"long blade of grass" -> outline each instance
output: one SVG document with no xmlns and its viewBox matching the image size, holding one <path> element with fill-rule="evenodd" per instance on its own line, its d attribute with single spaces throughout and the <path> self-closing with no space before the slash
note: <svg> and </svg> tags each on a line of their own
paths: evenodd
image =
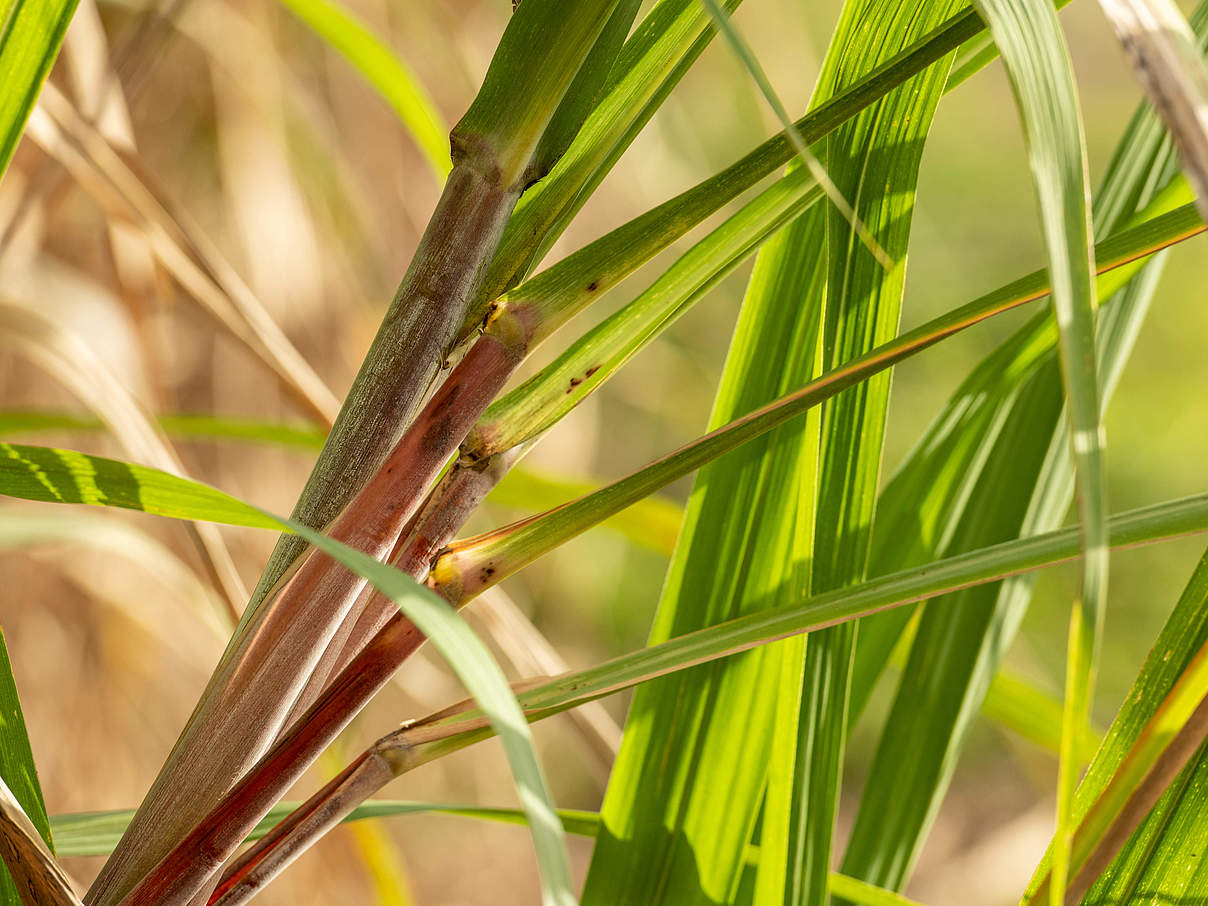
<svg viewBox="0 0 1208 906">
<path fill-rule="evenodd" d="M 1061 424 L 1061 391 L 1052 320 L 1041 314 L 979 365 L 924 435 L 880 499 L 872 567 L 875 575 L 958 550 L 1056 528 L 1069 506 L 1073 473 Z M 843 864 L 847 873 L 895 889 L 904 884 L 938 809 L 970 724 L 980 704 L 982 713 L 1000 717 L 1008 703 L 1013 726 L 1044 746 L 1059 738 L 1061 702 L 1006 703 L 994 698 L 1008 681 L 997 669 L 1030 596 L 1031 581 L 1018 577 L 999 588 L 983 587 L 927 604 L 862 796 Z M 1171 148 L 1153 112 L 1141 106 L 1127 129 L 1096 198 L 1096 231 L 1103 235 L 1186 197 L 1187 191 L 1155 193 L 1155 188 L 1171 177 Z M 1100 326 L 1100 369 L 1105 403 L 1152 296 L 1161 264 L 1157 258 L 1104 306 Z M 909 614 L 905 609 L 882 615 L 863 625 L 855 677 L 858 712 Z M 1100 281 L 1099 296 L 1104 300 L 1114 288 Z"/>
<path fill-rule="evenodd" d="M 46 856 L 54 853 L 53 840 L 21 705 L 3 633 L 0 630 L 0 712 L 5 716 L 0 725 L 0 779 L 5 787 L 5 793 L 12 797 L 44 845 Z M 0 902 L 8 906 L 18 906 L 23 901 L 11 870 L 0 877 Z M 8 864 L 9 845 L 4 845 L 5 863 Z"/>
<path fill-rule="evenodd" d="M 351 12 L 333 0 L 280 0 L 283 4 L 318 36 L 351 63 L 392 108 L 411 134 L 438 181 L 444 181 L 452 167 L 447 136 L 448 130 L 427 92 L 407 64 Z"/>
<path fill-rule="evenodd" d="M 452 600 L 466 600 L 584 530 L 749 439 L 809 409 L 820 402 L 967 327 L 995 314 L 1046 295 L 1048 288 L 1047 275 L 1039 271 L 905 334 L 827 373 L 806 386 L 707 435 L 625 478 L 596 492 L 543 514 L 451 545 L 433 567 L 432 580 Z M 1115 260 L 1125 264 L 1136 259 L 1134 244 L 1143 235 L 1203 231 L 1192 204 L 1157 218 L 1153 224 L 1129 230 L 1102 244 L 1099 266 L 1108 269 Z"/>
<path fill-rule="evenodd" d="M 778 652 L 764 652 L 638 690 L 604 805 L 605 833 L 598 841 L 584 893 L 586 902 L 624 902 L 654 888 L 658 902 L 725 901 L 743 867 L 743 854 L 758 810 L 765 769 L 763 757 L 771 737 L 774 703 L 760 694 L 761 678 L 778 670 Z M 809 452 L 817 435 L 817 420 L 811 425 L 786 426 L 751 445 L 730 461 L 716 463 L 698 476 L 652 632 L 652 642 L 766 606 L 800 584 L 810 545 L 810 521 L 799 516 L 812 507 Z M 777 305 L 777 295 L 756 288 L 795 291 L 797 281 L 818 280 L 818 269 L 808 261 L 786 276 L 760 263 L 744 304 L 711 419 L 713 425 L 738 415 L 816 372 L 818 324 L 817 308 Z M 813 210 L 772 242 L 777 248 L 821 215 Z M 752 533 L 742 521 L 726 518 L 735 506 L 758 517 L 761 531 Z M 745 715 L 743 732 L 734 734 L 724 716 L 738 707 Z"/>
<path fill-rule="evenodd" d="M 522 692 L 518 697 L 527 713 L 543 717 L 565 707 L 607 695 L 658 676 L 804 632 L 863 617 L 879 611 L 1058 564 L 1077 561 L 1081 556 L 1079 528 L 1067 528 L 971 551 L 867 581 L 849 588 L 807 597 L 804 601 L 768 611 L 762 611 L 689 633 L 612 660 L 601 665 L 550 680 L 546 685 Z M 1110 534 L 1112 547 L 1121 548 L 1208 531 L 1208 495 L 1200 495 L 1118 514 L 1111 519 Z M 434 728 L 474 721 L 468 716 L 441 714 L 429 723 Z"/>
<path fill-rule="evenodd" d="M 165 435 L 184 440 L 231 440 L 316 451 L 322 444 L 327 432 L 317 425 L 303 422 L 281 422 L 247 417 L 184 413 L 149 416 Z M 94 416 L 72 412 L 44 409 L 0 410 L 0 435 L 8 437 L 58 431 L 91 433 L 108 429 L 105 422 Z"/>
<path fill-rule="evenodd" d="M 715 23 L 755 82 L 768 105 L 782 125 L 796 156 L 804 165 L 835 207 L 849 223 L 860 239 L 886 270 L 892 268 L 893 263 L 868 229 L 859 219 L 854 209 L 830 178 L 823 166 L 809 149 L 801 134 L 795 129 L 792 120 L 750 47 L 716 0 L 702 0 Z"/>
<path fill-rule="evenodd" d="M 1190 181 L 1195 188 L 1201 212 L 1208 216 L 1208 76 L 1202 51 L 1188 24 L 1175 5 L 1167 0 L 1100 0 L 1100 6 L 1113 25 L 1137 72 L 1138 77 L 1174 139 Z"/>
<path fill-rule="evenodd" d="M 977 6 L 987 20 L 1014 89 L 1026 137 L 1053 281 L 1053 305 L 1058 328 L 1063 380 L 1068 398 L 1079 510 L 1085 549 L 1080 597 L 1072 611 L 1067 661 L 1063 747 L 1059 770 L 1057 804 L 1059 843 L 1056 851 L 1053 905 L 1060 906 L 1064 890 L 1069 840 L 1071 834 L 1070 807 L 1080 768 L 1077 744 L 1087 724 L 1107 592 L 1106 491 L 1094 333 L 1093 269 L 1084 140 L 1071 65 L 1054 9 L 1044 0 L 978 0 Z"/>
<path fill-rule="evenodd" d="M 133 809 L 50 815 L 50 824 L 54 831 L 59 855 L 63 857 L 108 855 L 135 813 Z M 371 799 L 358 807 L 343 820 L 350 822 L 390 817 L 425 814 L 447 815 L 523 826 L 527 824 L 527 814 L 520 808 L 489 807 L 466 804 Z M 595 836 L 598 824 L 598 813 L 583 810 L 558 809 L 557 814 L 565 833 L 580 836 Z M 300 805 L 299 800 L 277 802 L 247 838 L 250 842 L 261 839 L 281 820 Z"/>
<path fill-rule="evenodd" d="M 1163 706 L 1193 681 L 1197 654 L 1208 641 L 1208 553 L 1199 562 L 1086 773 L 1075 797 L 1075 820 L 1081 826 L 1102 809 L 1103 802 L 1135 788 L 1128 775 L 1143 761 L 1137 757 L 1156 741 L 1160 745 L 1177 731 L 1183 719 L 1171 721 L 1166 733 L 1153 733 L 1163 713 Z M 1084 902 L 1129 902 L 1142 897 L 1167 902 L 1194 902 L 1205 894 L 1207 878 L 1202 870 L 1201 824 L 1204 805 L 1203 781 L 1208 772 L 1208 761 L 1202 751 L 1195 756 L 1195 764 L 1182 772 L 1154 808 L 1146 809 L 1145 819 L 1101 877 L 1080 878 L 1081 885 L 1093 880 Z M 1051 848 L 1033 877 L 1023 902 L 1042 903 L 1051 884 Z M 1082 854 L 1102 838 L 1102 822 L 1096 831 L 1077 839 Z"/>
<path fill-rule="evenodd" d="M 947 63 L 926 70 L 826 138 L 824 160 L 841 193 L 856 200 L 856 224 L 862 221 L 895 263 L 889 269 L 859 248 L 858 229 L 834 211 L 828 211 L 826 230 L 827 276 L 822 366 L 827 371 L 889 340 L 898 330 L 915 191 L 923 147 L 946 80 Z M 765 807 L 765 827 L 784 827 L 782 847 L 767 847 L 770 857 L 760 863 L 755 902 L 807 904 L 823 901 L 829 871 L 846 748 L 851 668 L 859 624 L 852 623 L 811 634 L 807 641 L 795 720 L 792 714 L 793 696 L 786 694 L 781 718 L 797 728 L 789 747 L 795 757 L 772 767 Z M 810 588 L 816 594 L 862 581 L 867 568 L 890 387 L 887 371 L 823 405 L 815 537 Z M 846 5 L 835 40 L 850 31 L 842 50 L 825 67 L 819 85 L 831 92 L 937 24 L 958 6 L 938 2 L 921 9 L 911 3 L 867 2 Z"/>
<path fill-rule="evenodd" d="M 0 122 L 0 178 L 6 170 L 43 83 L 55 59 L 78 0 L 5 0 L 0 5 Z"/>
</svg>

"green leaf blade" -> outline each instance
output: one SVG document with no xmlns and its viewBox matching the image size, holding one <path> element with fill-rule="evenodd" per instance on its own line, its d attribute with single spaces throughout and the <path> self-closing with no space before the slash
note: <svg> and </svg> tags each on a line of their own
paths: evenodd
<svg viewBox="0 0 1208 906">
<path fill-rule="evenodd" d="M 1071 66 L 1054 9 L 1044 0 L 978 0 L 977 7 L 987 21 L 1006 65 L 1022 119 L 1049 258 L 1063 378 L 1069 402 L 1071 437 L 1077 478 L 1078 502 L 1085 553 L 1078 615 L 1072 619 L 1067 669 L 1066 702 L 1057 802 L 1060 843 L 1056 852 L 1053 904 L 1059 906 L 1063 896 L 1071 827 L 1069 813 L 1078 775 L 1077 744 L 1087 723 L 1090 691 L 1093 687 L 1097 649 L 1106 605 L 1108 553 L 1106 542 L 1106 484 L 1095 350 L 1093 271 L 1084 139 Z"/>
<path fill-rule="evenodd" d="M 34 760 L 4 635 L 0 629 L 0 776 L 11 791 L 51 851 L 55 852 L 51 829 Z M 0 870 L 0 903 L 10 906 L 23 906 L 17 887 L 7 870 Z"/>
<path fill-rule="evenodd" d="M 78 0 L 4 0 L 0 5 L 0 178 L 7 168 L 42 85 L 55 59 Z"/>
</svg>

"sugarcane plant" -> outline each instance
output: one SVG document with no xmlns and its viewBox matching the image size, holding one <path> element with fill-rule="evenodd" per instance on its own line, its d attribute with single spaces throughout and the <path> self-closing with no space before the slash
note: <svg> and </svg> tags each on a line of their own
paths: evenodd
<svg viewBox="0 0 1208 906">
<path fill-rule="evenodd" d="M 6 652 L 0 651 L 0 765 L 0 845 L 7 902 L 139 906 L 245 903 L 338 823 L 374 813 L 374 796 L 400 775 L 493 735 L 501 738 L 538 857 L 544 903 L 899 903 L 959 756 L 1029 602 L 1037 569 L 1077 559 L 1082 579 L 1070 615 L 1053 840 L 1023 903 L 1127 902 L 1137 891 L 1167 903 L 1204 897 L 1201 806 L 1208 716 L 1208 554 L 1199 564 L 1116 719 L 1099 742 L 1089 714 L 1105 612 L 1109 550 L 1208 531 L 1208 494 L 1108 515 L 1102 415 L 1152 298 L 1166 248 L 1200 235 L 1208 207 L 1208 4 L 1186 19 L 1166 0 L 1101 0 L 1147 91 L 1090 203 L 1083 130 L 1072 68 L 1056 13 L 1048 0 L 846 0 L 804 117 L 792 121 L 730 16 L 741 0 L 659 0 L 643 13 L 637 0 L 522 0 L 509 17 L 477 94 L 445 144 L 409 72 L 360 21 L 327 0 L 282 0 L 389 100 L 444 183 L 438 202 L 349 392 L 339 405 L 198 227 L 176 214 L 152 175 L 47 78 L 76 0 L 4 0 L 0 44 L 0 163 L 7 165 L 23 132 L 107 210 L 120 212 L 166 274 L 196 297 L 317 424 L 322 446 L 292 514 L 282 517 L 183 476 L 159 430 L 115 390 L 94 405 L 97 420 L 8 422 L 12 430 L 137 426 L 149 439 L 125 461 L 14 441 L 0 444 L 0 493 L 25 500 L 120 507 L 188 521 L 237 624 L 192 714 L 137 811 L 109 818 L 111 854 L 83 897 L 54 858 L 85 822 L 46 814 Z M 1010 79 L 1028 152 L 1046 258 L 1016 280 L 906 332 L 900 314 L 920 158 L 943 96 L 1000 56 Z M 752 255 L 755 259 L 706 434 L 623 478 L 512 524 L 459 538 L 467 520 L 541 438 Z M 458 610 L 552 550 L 695 473 L 647 646 L 588 668 L 511 685 Z M 785 128 L 731 165 L 541 270 L 548 251 L 716 34 L 721 35 Z M 892 366 L 997 315 L 1027 306 L 1032 314 L 970 373 L 884 488 L 878 491 Z M 629 720 L 598 815 L 557 811 L 527 725 L 632 688 Z M 471 696 L 391 730 L 300 803 L 281 800 L 399 669 L 429 639 Z M 844 849 L 834 837 L 848 733 L 893 657 L 902 671 Z M 627 301 L 518 383 L 534 351 L 604 295 L 720 212 L 722 218 Z M 247 599 L 209 522 L 282 532 L 271 558 Z M 577 896 L 566 856 L 566 831 L 596 837 L 589 871 Z M 37 349 L 48 324 L 0 304 L 2 329 Z M 1078 524 L 1062 527 L 1074 499 Z"/>
</svg>

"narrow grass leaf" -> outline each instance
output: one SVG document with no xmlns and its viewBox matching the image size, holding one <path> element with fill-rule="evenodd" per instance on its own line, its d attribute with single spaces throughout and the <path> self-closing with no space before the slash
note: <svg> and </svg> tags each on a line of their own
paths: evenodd
<svg viewBox="0 0 1208 906">
<path fill-rule="evenodd" d="M 449 129 L 443 122 L 430 97 L 409 66 L 349 10 L 334 0 L 281 0 L 282 4 L 301 20 L 318 36 L 352 64 L 365 79 L 387 102 L 413 137 L 438 181 L 443 181 L 451 169 L 448 135 Z"/>
<path fill-rule="evenodd" d="M 133 809 L 53 815 L 49 819 L 54 831 L 60 857 L 105 855 L 111 852 L 134 813 Z M 426 814 L 447 815 L 524 826 L 528 823 L 526 811 L 516 808 L 501 808 L 449 803 L 436 803 L 396 800 L 369 800 L 356 808 L 345 820 L 350 822 L 391 817 Z M 566 833 L 581 836 L 595 836 L 598 823 L 598 813 L 558 808 L 557 815 Z M 283 801 L 274 806 L 248 837 L 249 841 L 259 840 L 287 815 L 302 804 L 298 801 Z"/>
<path fill-rule="evenodd" d="M 917 178 L 923 147 L 946 80 L 946 61 L 923 72 L 835 131 L 821 144 L 822 160 L 841 194 L 856 201 L 855 219 L 829 210 L 824 233 L 827 275 L 822 343 L 824 370 L 832 370 L 884 343 L 897 333 Z M 796 727 L 794 757 L 773 766 L 765 808 L 765 826 L 787 821 L 786 846 L 760 862 L 756 902 L 810 904 L 823 901 L 829 871 L 846 748 L 852 659 L 859 624 L 847 623 L 812 634 L 807 640 L 798 710 L 781 717 Z M 867 569 L 890 386 L 888 371 L 823 404 L 815 535 L 810 589 L 815 594 L 858 583 Z M 942 23 L 958 4 L 937 3 L 928 6 L 876 1 L 846 4 L 820 79 L 819 91 L 832 93 Z M 866 254 L 854 224 L 863 223 L 895 263 L 890 268 Z"/>
<path fill-rule="evenodd" d="M 78 0 L 3 0 L 0 4 L 0 178 L 6 170 L 43 83 L 53 64 Z"/>
<path fill-rule="evenodd" d="M 1208 641 L 1208 552 L 1196 568 L 1089 767 L 1074 800 L 1074 818 L 1081 825 L 1102 808 L 1105 795 L 1131 792 L 1135 785 L 1127 777 L 1139 763 L 1138 754 L 1176 731 L 1182 719 L 1173 721 L 1167 734 L 1154 734 L 1153 721 L 1161 716 L 1163 704 L 1194 684 L 1197 655 Z M 1081 900 L 1086 903 L 1130 902 L 1141 899 L 1157 902 L 1195 902 L 1208 894 L 1208 874 L 1204 856 L 1202 827 L 1208 760 L 1201 751 L 1167 790 L 1100 877 L 1082 879 L 1095 882 Z M 1043 903 L 1051 886 L 1051 848 L 1032 878 L 1024 903 Z M 1079 840 L 1078 853 L 1084 853 L 1102 837 L 1102 825 Z"/>
<path fill-rule="evenodd" d="M 772 652 L 758 652 L 732 663 L 711 667 L 638 691 L 604 804 L 605 833 L 598 841 L 584 894 L 586 903 L 626 901 L 653 889 L 657 902 L 725 902 L 739 875 L 763 787 L 763 754 L 772 729 L 774 700 L 758 694 L 761 677 L 778 668 Z M 801 582 L 802 551 L 809 551 L 809 521 L 799 517 L 810 508 L 808 437 L 812 427 L 788 426 L 752 444 L 733 459 L 705 469 L 696 481 L 651 636 L 655 641 L 763 607 Z M 782 284 L 786 290 L 818 276 L 817 266 L 802 260 L 800 269 L 786 276 L 760 263 L 744 305 L 711 419 L 715 425 L 747 410 L 813 373 L 817 342 L 817 312 L 771 303 L 774 294 L 753 287 Z M 758 516 L 762 531 L 752 532 L 748 521 L 728 518 L 735 508 Z M 745 716 L 743 732 L 733 733 L 728 715 L 739 709 Z M 772 242 L 780 245 L 806 221 L 819 219 L 815 211 Z"/>
<path fill-rule="evenodd" d="M 75 451 L 0 442 L 0 495 L 45 502 L 85 504 L 133 509 L 162 516 L 260 528 L 277 528 L 278 521 L 254 507 L 211 487 L 149 467 L 86 454 Z"/>
<path fill-rule="evenodd" d="M 1067 662 L 1063 748 L 1059 769 L 1057 805 L 1060 844 L 1056 850 L 1053 904 L 1059 906 L 1064 889 L 1069 837 L 1072 833 L 1069 812 L 1080 769 L 1077 746 L 1088 720 L 1089 697 L 1094 685 L 1095 664 L 1107 596 L 1106 491 L 1094 333 L 1093 270 L 1084 141 L 1071 66 L 1055 13 L 1046 0 L 976 0 L 1005 62 L 1016 97 L 1027 142 L 1053 282 L 1053 306 L 1058 327 L 1061 368 L 1069 405 L 1078 502 L 1085 549 L 1080 597 L 1071 625 Z"/>
<path fill-rule="evenodd" d="M 185 440 L 234 440 L 313 450 L 321 448 L 327 432 L 317 424 L 280 422 L 237 416 L 220 416 L 204 414 L 175 413 L 155 416 L 154 421 L 166 435 Z M 0 412 L 0 436 L 10 437 L 23 434 L 53 431 L 92 432 L 105 430 L 106 426 L 101 419 L 82 414 L 45 410 L 10 410 Z"/>
<path fill-rule="evenodd" d="M 54 853 L 54 846 L 45 805 L 3 632 L 0 630 L 0 739 L 0 779 L 5 785 L 7 794 L 12 796 L 44 844 L 48 855 Z M 7 872 L 0 880 L 0 902 L 8 906 L 20 906 L 22 900 L 12 874 Z"/>
<path fill-rule="evenodd" d="M 776 641 L 961 589 L 1081 559 L 1079 529 L 1068 528 L 972 551 L 812 597 L 802 590 L 798 602 L 769 610 L 762 610 L 664 641 L 586 669 L 560 676 L 522 692 L 517 696 L 529 719 L 535 721 L 651 680 Z M 1112 546 L 1122 548 L 1208 532 L 1208 493 L 1117 514 L 1109 523 Z M 466 702 L 409 725 L 407 742 L 417 744 L 459 738 L 445 753 L 481 739 L 488 730 L 485 720 Z"/>
</svg>

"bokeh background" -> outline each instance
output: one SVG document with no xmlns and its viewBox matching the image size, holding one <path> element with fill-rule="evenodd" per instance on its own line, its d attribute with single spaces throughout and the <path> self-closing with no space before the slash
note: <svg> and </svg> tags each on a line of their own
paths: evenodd
<svg viewBox="0 0 1208 906">
<path fill-rule="evenodd" d="M 174 208 L 214 243 L 337 397 L 346 390 L 438 195 L 438 182 L 398 118 L 349 66 L 273 0 L 83 1 L 51 83 L 138 160 Z M 128 808 L 138 803 L 188 714 L 223 644 L 220 607 L 184 527 L 131 513 L 64 511 L 1 500 L 0 611 L 50 812 Z M 87 395 L 106 392 L 102 371 L 148 412 L 236 415 L 303 425 L 312 417 L 283 392 L 276 378 L 149 258 L 138 234 L 56 155 L 25 139 L 0 189 L 0 410 L 88 414 Z M 903 325 L 911 327 L 1041 264 L 1037 221 L 1013 98 L 996 63 L 943 100 L 922 165 Z M 1198 238 L 1173 251 L 1146 325 L 1108 413 L 1109 476 L 1114 511 L 1203 490 L 1208 428 L 1200 396 L 1208 381 L 1205 243 Z M 260 897 L 262 903 L 533 903 L 537 895 L 535 865 L 524 830 L 448 817 L 411 816 L 340 828 Z M 526 463 L 531 474 L 548 479 L 600 481 L 619 476 L 703 432 L 750 263 L 714 291 L 545 439 Z M 978 722 L 909 892 L 926 903 L 997 904 L 1015 901 L 1049 836 L 1056 763 L 1052 754 L 987 721 Z M 777 128 L 730 49 L 715 42 L 673 94 L 549 255 L 552 261 L 731 162 Z M 643 644 L 667 560 L 659 546 L 601 527 L 506 582 L 503 589 L 571 666 L 585 666 Z M 409 64 L 448 124 L 467 108 L 510 11 L 508 0 L 348 0 L 347 4 Z M 1096 718 L 1109 721 L 1203 548 L 1195 539 L 1116 556 Z M 1140 93 L 1094 0 L 1076 0 L 1061 15 L 1080 81 L 1093 180 L 1101 173 Z M 837 0 L 747 0 L 736 16 L 790 110 L 804 110 L 839 7 Z M 967 371 L 1018 322 L 1002 318 L 924 353 L 895 372 L 884 476 L 889 475 Z M 308 473 L 312 448 L 172 439 L 186 473 L 277 512 L 288 512 Z M 399 723 L 462 697 L 438 657 L 415 658 L 302 784 L 302 796 L 365 744 Z M 500 751 L 490 742 L 409 775 L 387 791 L 394 798 L 510 805 L 515 800 Z M 1018 674 L 1059 695 L 1073 572 L 1046 573 L 1008 663 Z M 536 729 L 560 805 L 598 808 L 608 769 L 579 726 L 562 717 Z M 684 242 L 614 291 L 536 356 L 536 363 L 637 292 L 689 243 Z M 18 431 L 10 420 L 7 437 L 129 457 L 121 439 L 97 430 Z M 245 584 L 253 584 L 274 540 L 268 533 L 224 528 L 222 534 Z M 872 725 L 859 728 L 851 749 L 849 812 L 876 735 Z M 522 487 L 478 517 L 481 528 L 532 511 Z M 498 647 L 514 676 L 531 673 L 510 642 Z M 75 879 L 88 883 L 100 860 L 68 861 Z M 85 543 L 52 539 L 67 519 L 80 527 Z M 582 872 L 590 847 L 573 840 L 574 859 Z M 605 703 L 613 720 L 623 720 L 626 698 Z M 690 488 L 684 481 L 665 494 L 676 505 Z M 37 330 L 14 312 L 34 312 Z"/>
</svg>

